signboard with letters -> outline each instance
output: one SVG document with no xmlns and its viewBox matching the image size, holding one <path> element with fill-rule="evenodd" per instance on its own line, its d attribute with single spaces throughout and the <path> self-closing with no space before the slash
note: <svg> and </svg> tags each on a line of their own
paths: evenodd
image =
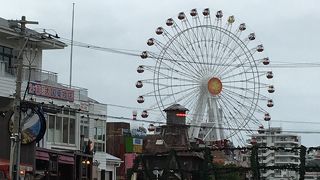
<svg viewBox="0 0 320 180">
<path fill-rule="evenodd" d="M 74 91 L 70 89 L 63 88 L 51 86 L 46 84 L 43 84 L 35 82 L 29 82 L 28 93 L 31 94 L 39 96 L 41 96 L 56 99 L 68 101 L 73 102 L 74 100 Z"/>
</svg>

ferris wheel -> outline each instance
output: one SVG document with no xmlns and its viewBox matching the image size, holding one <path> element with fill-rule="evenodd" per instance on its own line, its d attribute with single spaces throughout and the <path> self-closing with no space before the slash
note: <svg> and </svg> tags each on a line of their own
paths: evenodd
<svg viewBox="0 0 320 180">
<path fill-rule="evenodd" d="M 264 53 L 264 46 L 257 41 L 255 33 L 249 32 L 245 23 L 237 23 L 234 16 L 225 17 L 222 11 L 217 11 L 213 15 L 207 7 L 200 14 L 195 8 L 188 13 L 180 12 L 175 20 L 171 18 L 167 19 L 165 23 L 166 28 L 158 27 L 155 31 L 156 38 L 149 38 L 146 45 L 150 46 L 150 50 L 142 52 L 141 57 L 144 65 L 138 65 L 137 73 L 144 73 L 144 78 L 136 81 L 136 87 L 144 90 L 137 98 L 137 103 L 154 102 L 140 115 L 146 119 L 150 110 L 157 108 L 161 111 L 170 105 L 178 103 L 189 109 L 187 118 L 190 128 L 189 136 L 205 140 L 212 141 L 234 138 L 243 142 L 242 131 L 251 132 L 253 127 L 259 126 L 263 120 L 268 121 L 272 118 L 266 109 L 273 106 L 273 101 L 268 94 L 274 92 L 274 86 L 269 82 L 273 77 L 272 71 L 265 70 L 270 61 Z"/>
</svg>

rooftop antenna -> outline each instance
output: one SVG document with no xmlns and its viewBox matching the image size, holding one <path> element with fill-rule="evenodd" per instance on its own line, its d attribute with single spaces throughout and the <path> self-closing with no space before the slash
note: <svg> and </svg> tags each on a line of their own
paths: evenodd
<svg viewBox="0 0 320 180">
<path fill-rule="evenodd" d="M 69 82 L 69 86 L 71 89 L 72 83 L 72 67 L 73 51 L 73 41 L 74 25 L 74 9 L 75 3 L 73 3 L 72 14 L 72 23 L 71 38 L 71 44 L 70 59 L 70 69 Z"/>
</svg>

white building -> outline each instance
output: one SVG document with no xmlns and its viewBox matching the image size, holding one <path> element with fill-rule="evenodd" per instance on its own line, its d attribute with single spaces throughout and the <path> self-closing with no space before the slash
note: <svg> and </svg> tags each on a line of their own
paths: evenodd
<svg viewBox="0 0 320 180">
<path fill-rule="evenodd" d="M 286 148 L 299 147 L 301 144 L 301 137 L 297 135 L 283 132 L 281 127 L 272 127 L 269 129 L 265 129 L 262 127 L 260 127 L 258 133 L 252 135 L 251 142 L 255 142 L 260 147 L 266 146 L 269 147 L 281 147 Z M 273 150 L 261 148 L 258 149 L 258 156 L 260 165 L 271 166 L 276 166 L 287 165 L 292 164 L 299 165 L 299 151 L 295 152 L 289 152 L 277 150 Z M 268 180 L 277 180 L 296 179 L 300 178 L 298 172 L 287 170 L 265 170 L 261 172 L 261 178 Z"/>
<path fill-rule="evenodd" d="M 22 38 L 20 24 L 10 22 L 4 19 L 0 18 L 0 112 L 7 112 L 11 110 L 13 106 L 13 102 L 16 85 L 16 79 L 17 73 L 16 69 L 18 53 L 21 53 L 20 59 L 23 59 L 22 83 L 21 96 L 26 102 L 34 104 L 42 104 L 46 121 L 46 132 L 42 140 L 38 143 L 38 147 L 59 151 L 76 151 L 83 150 L 82 144 L 86 144 L 89 139 L 95 143 L 95 152 L 93 161 L 97 171 L 95 177 L 99 180 L 103 177 L 115 180 L 115 168 L 109 168 L 112 163 L 114 167 L 118 166 L 121 160 L 106 153 L 106 132 L 107 108 L 105 104 L 102 104 L 88 97 L 88 90 L 84 88 L 65 85 L 58 82 L 58 74 L 53 72 L 47 71 L 42 69 L 42 56 L 43 50 L 63 49 L 67 46 L 53 35 L 46 32 L 40 33 L 26 28 L 26 36 Z"/>
</svg>

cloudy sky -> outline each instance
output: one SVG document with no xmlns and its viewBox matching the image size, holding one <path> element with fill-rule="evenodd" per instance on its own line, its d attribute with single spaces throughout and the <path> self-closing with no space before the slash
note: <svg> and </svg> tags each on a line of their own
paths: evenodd
<svg viewBox="0 0 320 180">
<path fill-rule="evenodd" d="M 154 35 L 155 27 L 164 26 L 165 20 L 170 17 L 175 17 L 181 11 L 189 12 L 193 8 L 200 10 L 207 7 L 213 11 L 220 10 L 232 15 L 244 22 L 255 32 L 259 40 L 263 43 L 267 53 L 273 63 L 287 62 L 292 63 L 320 63 L 319 52 L 320 48 L 319 44 L 320 40 L 319 32 L 320 26 L 320 2 L 316 0 L 199 0 L 163 0 L 159 1 L 151 0 L 81 0 L 74 1 L 64 0 L 31 0 L 27 1 L 11 0 L 0 3 L 1 18 L 10 19 L 19 19 L 23 14 L 30 20 L 38 21 L 39 25 L 28 26 L 35 30 L 48 29 L 54 29 L 61 37 L 70 39 L 71 29 L 72 2 L 75 2 L 75 23 L 74 40 L 104 47 L 142 51 L 147 48 L 146 40 Z M 137 107 L 136 99 L 139 93 L 133 84 L 140 78 L 136 72 L 136 68 L 141 62 L 141 58 L 77 47 L 74 47 L 73 70 L 73 85 L 88 88 L 90 97 L 103 103 Z M 320 93 L 319 89 L 320 67 L 316 68 L 273 68 L 275 76 L 273 82 L 277 91 L 273 96 L 275 105 L 270 112 L 273 120 L 271 126 L 281 126 L 286 130 L 313 131 L 320 131 L 319 113 L 320 107 Z M 59 73 L 59 82 L 69 84 L 69 68 L 70 46 L 65 49 L 45 52 L 43 58 L 43 69 Z M 303 144 L 310 146 L 319 145 L 320 134 L 301 134 Z M 112 107 L 107 111 L 112 115 L 130 117 L 132 112 L 120 113 L 121 110 Z M 319 124 L 301 123 L 313 121 Z M 298 123 L 280 122 L 282 121 L 294 121 Z"/>
</svg>

